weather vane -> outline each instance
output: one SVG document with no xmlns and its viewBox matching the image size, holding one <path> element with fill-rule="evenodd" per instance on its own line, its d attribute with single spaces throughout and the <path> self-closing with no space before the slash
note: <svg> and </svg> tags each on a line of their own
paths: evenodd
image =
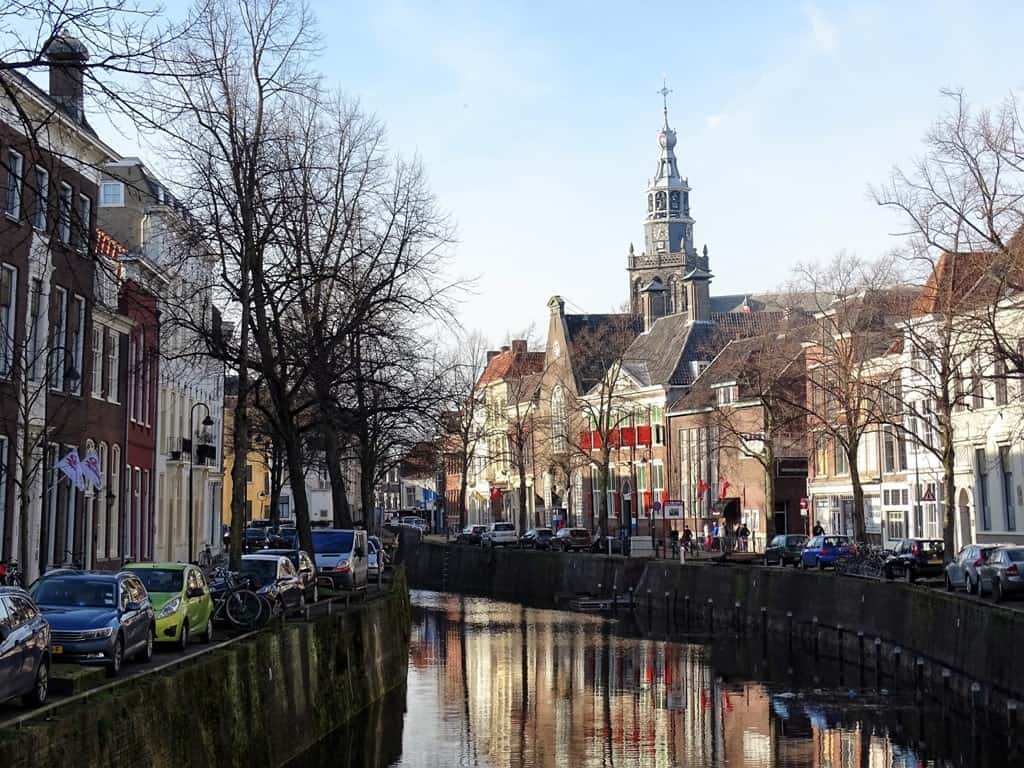
<svg viewBox="0 0 1024 768">
<path fill-rule="evenodd" d="M 663 98 L 663 111 L 666 128 L 668 126 L 667 113 L 667 96 L 674 91 L 667 87 L 667 78 L 663 74 L 663 86 L 658 92 Z"/>
</svg>

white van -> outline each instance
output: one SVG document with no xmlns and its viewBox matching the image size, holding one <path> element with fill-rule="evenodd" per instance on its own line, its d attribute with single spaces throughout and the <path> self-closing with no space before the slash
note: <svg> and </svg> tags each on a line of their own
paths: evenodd
<svg viewBox="0 0 1024 768">
<path fill-rule="evenodd" d="M 340 529 L 318 529 L 312 531 L 313 550 L 318 574 L 318 583 L 334 589 L 352 590 L 365 588 L 367 581 L 367 534 L 365 530 Z"/>
</svg>

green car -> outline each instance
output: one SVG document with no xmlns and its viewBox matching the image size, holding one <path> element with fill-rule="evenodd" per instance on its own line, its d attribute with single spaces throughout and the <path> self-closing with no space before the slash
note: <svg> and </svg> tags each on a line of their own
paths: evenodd
<svg viewBox="0 0 1024 768">
<path fill-rule="evenodd" d="M 172 643 L 182 650 L 186 649 L 190 636 L 198 634 L 205 643 L 212 642 L 214 630 L 212 617 L 214 608 L 206 578 L 198 567 L 182 563 L 132 563 L 125 567 L 138 576 L 148 591 L 156 619 L 156 643 Z"/>
<path fill-rule="evenodd" d="M 808 540 L 806 535 L 776 535 L 769 543 L 765 550 L 762 563 L 766 566 L 777 564 L 784 566 L 788 564 L 799 565 L 802 551 Z"/>
</svg>

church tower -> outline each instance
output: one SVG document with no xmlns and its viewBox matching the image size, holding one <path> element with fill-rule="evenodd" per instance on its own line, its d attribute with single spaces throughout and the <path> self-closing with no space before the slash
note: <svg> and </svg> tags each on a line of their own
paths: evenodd
<svg viewBox="0 0 1024 768">
<path fill-rule="evenodd" d="M 663 125 L 657 135 L 659 150 L 658 164 L 654 175 L 649 181 L 646 194 L 647 213 L 644 223 L 645 240 L 643 253 L 638 256 L 630 245 L 627 269 L 629 275 L 631 309 L 634 314 L 643 316 L 647 328 L 657 317 L 648 317 L 647 307 L 652 305 L 645 298 L 652 283 L 660 283 L 665 293 L 664 314 L 675 314 L 688 312 L 692 298 L 707 292 L 687 290 L 688 277 L 707 281 L 710 277 L 705 247 L 703 254 L 696 252 L 693 241 L 694 220 L 690 210 L 690 188 L 687 178 L 680 176 L 675 150 L 677 139 L 675 131 L 670 127 L 667 114 L 667 98 L 671 90 L 664 86 L 659 92 L 663 99 Z M 706 307 L 691 313 L 691 319 L 705 319 Z"/>
</svg>

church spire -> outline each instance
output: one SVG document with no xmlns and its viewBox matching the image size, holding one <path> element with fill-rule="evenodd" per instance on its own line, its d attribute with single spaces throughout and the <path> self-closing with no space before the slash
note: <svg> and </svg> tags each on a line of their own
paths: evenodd
<svg viewBox="0 0 1024 768">
<path fill-rule="evenodd" d="M 672 89 L 667 89 L 667 79 L 663 75 L 663 87 L 658 92 L 663 98 L 663 105 L 664 127 L 665 130 L 669 130 L 669 126 L 667 114 L 667 98 L 669 94 L 673 92 Z"/>
</svg>

